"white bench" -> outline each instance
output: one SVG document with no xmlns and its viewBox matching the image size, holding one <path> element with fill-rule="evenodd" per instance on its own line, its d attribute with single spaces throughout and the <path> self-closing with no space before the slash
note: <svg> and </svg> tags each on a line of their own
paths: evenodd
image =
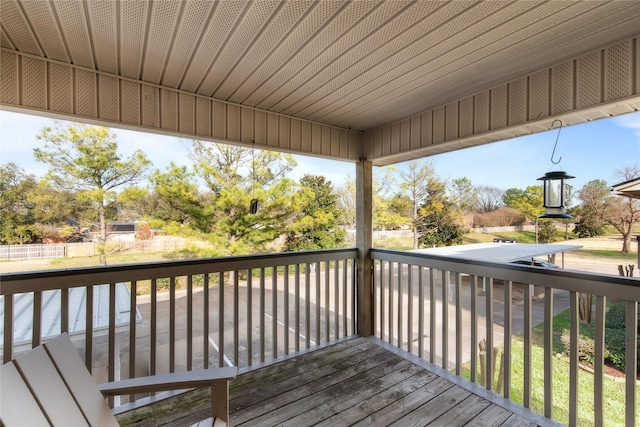
<svg viewBox="0 0 640 427">
<path fill-rule="evenodd" d="M 211 387 L 211 418 L 196 425 L 223 426 L 228 423 L 228 382 L 236 376 L 237 368 L 231 367 L 183 372 L 128 379 L 97 386 L 85 366 L 67 334 L 63 334 L 37 347 L 0 367 L 0 420 L 5 427 L 50 425 L 57 426 L 83 426 L 96 425 L 117 427 L 118 423 L 105 401 L 105 397 L 119 395 L 207 387 Z"/>
</svg>

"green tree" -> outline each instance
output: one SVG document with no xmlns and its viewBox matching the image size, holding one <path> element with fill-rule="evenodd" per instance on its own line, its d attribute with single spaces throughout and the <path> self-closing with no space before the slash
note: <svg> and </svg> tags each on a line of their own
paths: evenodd
<svg viewBox="0 0 640 427">
<path fill-rule="evenodd" d="M 419 245 L 423 247 L 446 246 L 461 243 L 464 232 L 461 222 L 460 212 L 446 196 L 444 183 L 433 176 L 429 181 L 427 187 L 429 190 L 424 202 L 419 210 L 419 216 L 416 223 L 419 234 Z"/>
<path fill-rule="evenodd" d="M 340 224 L 351 226 L 355 226 L 356 222 L 356 195 L 355 180 L 350 176 L 348 176 L 345 181 L 345 185 L 336 188 L 335 192 L 337 196 L 337 201 L 338 209 L 341 214 L 339 221 Z"/>
<path fill-rule="evenodd" d="M 72 191 L 81 199 L 92 203 L 97 208 L 97 221 L 100 231 L 99 242 L 103 247 L 107 237 L 106 217 L 108 209 L 113 207 L 116 197 L 116 189 L 133 184 L 142 179 L 151 162 L 139 149 L 127 159 L 118 154 L 116 136 L 108 128 L 74 123 L 64 128 L 59 121 L 54 128 L 44 127 L 37 138 L 45 142 L 43 146 L 33 150 L 36 160 L 49 164 L 50 168 L 45 178 L 56 188 Z M 105 257 L 101 255 L 101 263 L 106 263 Z"/>
<path fill-rule="evenodd" d="M 156 169 L 150 176 L 150 182 L 153 187 L 153 195 L 149 200 L 155 202 L 154 207 L 161 209 L 156 209 L 154 217 L 167 221 L 185 224 L 204 233 L 210 232 L 210 221 L 207 208 L 204 202 L 204 198 L 199 189 L 196 177 L 186 166 L 178 166 L 172 162 L 169 166 L 167 171 L 163 172 Z"/>
<path fill-rule="evenodd" d="M 410 212 L 410 216 L 413 228 L 413 245 L 414 249 L 418 249 L 419 239 L 419 233 L 417 225 L 419 218 L 419 206 L 430 191 L 429 184 L 435 181 L 435 171 L 431 162 L 412 161 L 407 164 L 406 169 L 400 170 L 399 175 L 402 181 L 399 186 L 405 196 L 406 195 L 411 203 L 412 207 Z"/>
<path fill-rule="evenodd" d="M 604 213 L 607 199 L 611 196 L 608 184 L 603 180 L 592 180 L 585 184 L 578 193 L 578 198 L 581 202 L 580 209 L 575 209 L 576 217 L 576 225 L 574 232 L 580 237 L 589 237 L 601 235 L 605 233 L 607 223 L 604 218 Z"/>
<path fill-rule="evenodd" d="M 478 190 L 473 186 L 471 181 L 468 178 L 464 177 L 452 181 L 448 189 L 449 199 L 454 205 L 458 209 L 463 213 L 469 213 L 474 211 L 478 205 Z"/>
<path fill-rule="evenodd" d="M 294 211 L 295 182 L 285 176 L 296 164 L 292 156 L 271 152 L 193 140 L 189 156 L 193 162 L 193 171 L 173 165 L 166 173 L 155 172 L 152 178 L 153 192 L 161 198 L 163 203 L 170 208 L 167 212 L 174 216 L 177 211 L 183 216 L 182 222 L 207 235 L 222 245 L 226 254 L 247 253 L 262 249 L 265 245 L 284 233 Z M 253 214 L 250 208 L 254 199 L 259 207 Z"/>
<path fill-rule="evenodd" d="M 29 196 L 35 190 L 37 183 L 35 176 L 27 173 L 20 167 L 14 163 L 9 163 L 0 166 L 0 244 L 20 244 L 33 242 L 38 236 L 35 224 L 34 206 Z"/>
<path fill-rule="evenodd" d="M 543 187 L 539 185 L 535 185 L 533 186 L 529 186 L 524 190 L 516 188 L 509 188 L 504 193 L 503 202 L 506 206 L 517 209 L 524 213 L 528 218 L 533 219 L 544 213 Z"/>
<path fill-rule="evenodd" d="M 285 251 L 314 250 L 341 247 L 345 245 L 346 231 L 337 225 L 341 214 L 337 205 L 338 196 L 334 193 L 330 182 L 323 176 L 315 176 L 306 174 L 301 178 L 298 199 L 298 211 L 293 222 L 290 226 L 285 241 Z"/>
<path fill-rule="evenodd" d="M 538 239 L 539 243 L 552 243 L 556 241 L 557 237 L 557 231 L 555 221 L 551 219 L 540 219 L 538 225 Z"/>
</svg>

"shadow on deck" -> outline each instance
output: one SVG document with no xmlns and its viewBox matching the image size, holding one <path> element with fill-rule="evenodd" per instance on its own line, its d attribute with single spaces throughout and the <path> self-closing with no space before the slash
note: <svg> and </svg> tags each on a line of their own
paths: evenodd
<svg viewBox="0 0 640 427">
<path fill-rule="evenodd" d="M 549 420 L 472 383 L 464 381 L 409 354 L 388 345 L 375 338 L 354 338 L 308 352 L 240 374 L 230 385 L 230 426 L 384 426 L 388 425 L 479 426 L 527 426 L 555 424 Z M 160 425 L 183 426 L 203 418 L 210 411 L 207 390 L 198 390 L 149 406 L 138 412 L 124 414 L 119 417 L 120 425 L 153 426 Z"/>
</svg>

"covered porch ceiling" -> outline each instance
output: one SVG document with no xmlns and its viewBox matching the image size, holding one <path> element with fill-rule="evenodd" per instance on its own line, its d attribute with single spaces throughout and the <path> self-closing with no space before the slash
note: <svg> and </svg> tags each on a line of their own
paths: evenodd
<svg viewBox="0 0 640 427">
<path fill-rule="evenodd" d="M 249 1 L 1 1 L 2 86 L 0 93 L 3 108 L 154 132 L 241 144 L 254 143 L 273 149 L 350 161 L 366 160 L 382 165 L 549 129 L 554 117 L 571 124 L 640 110 L 640 3 L 636 0 L 602 1 L 409 1 L 271 0 Z"/>
</svg>

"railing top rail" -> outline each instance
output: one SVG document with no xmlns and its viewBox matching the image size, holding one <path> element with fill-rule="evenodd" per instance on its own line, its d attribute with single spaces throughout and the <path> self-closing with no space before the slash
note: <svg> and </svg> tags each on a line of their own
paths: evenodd
<svg viewBox="0 0 640 427">
<path fill-rule="evenodd" d="M 552 269 L 516 264 L 464 259 L 453 256 L 445 256 L 395 250 L 372 248 L 371 253 L 372 259 L 376 259 L 444 270 L 483 277 L 488 277 L 522 283 L 539 284 L 559 289 L 605 296 L 640 302 L 640 279 L 636 278 L 613 275 L 598 274 L 573 270 Z"/>
<path fill-rule="evenodd" d="M 196 259 L 176 261 L 164 261 L 134 264 L 93 267 L 86 267 L 71 269 L 47 270 L 28 272 L 0 274 L 0 295 L 7 295 L 37 290 L 64 289 L 91 284 L 100 284 L 169 277 L 261 268 L 339 260 L 347 258 L 355 258 L 357 254 L 357 248 L 340 248 L 324 250 L 262 254 L 258 255 L 234 256 Z"/>
</svg>

